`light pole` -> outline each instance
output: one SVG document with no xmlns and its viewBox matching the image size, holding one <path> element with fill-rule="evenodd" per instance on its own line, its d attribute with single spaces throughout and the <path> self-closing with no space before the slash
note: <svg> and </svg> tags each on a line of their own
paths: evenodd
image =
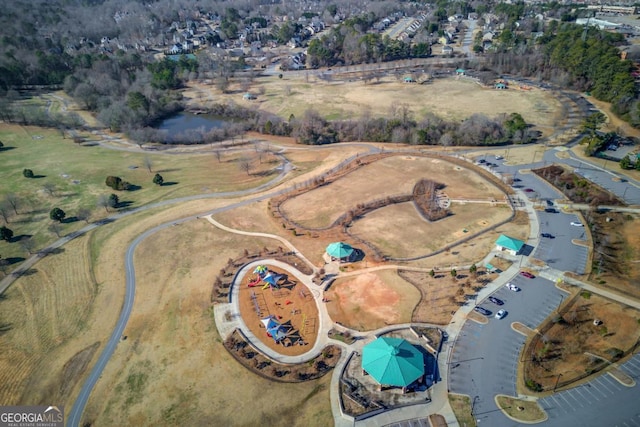
<svg viewBox="0 0 640 427">
<path fill-rule="evenodd" d="M 559 373 L 556 379 L 555 384 L 553 390 L 553 392 L 555 392 L 559 382 L 560 377 L 564 374 L 560 373 Z"/>
</svg>

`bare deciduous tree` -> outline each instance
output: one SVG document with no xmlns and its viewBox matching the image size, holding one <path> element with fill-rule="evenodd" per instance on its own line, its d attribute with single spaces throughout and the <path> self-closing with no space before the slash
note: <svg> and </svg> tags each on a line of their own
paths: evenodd
<svg viewBox="0 0 640 427">
<path fill-rule="evenodd" d="M 143 160 L 143 164 L 146 169 L 147 169 L 149 173 L 152 173 L 153 162 L 152 161 L 149 157 L 145 157 Z"/>
<path fill-rule="evenodd" d="M 20 199 L 17 195 L 13 193 L 10 193 L 5 196 L 5 202 L 11 207 L 15 214 L 16 215 L 18 215 L 18 207 L 20 204 Z"/>
<path fill-rule="evenodd" d="M 250 175 L 251 165 L 250 161 L 248 159 L 244 158 L 240 160 L 239 165 L 240 169 L 245 172 L 248 174 L 246 175 Z"/>
</svg>

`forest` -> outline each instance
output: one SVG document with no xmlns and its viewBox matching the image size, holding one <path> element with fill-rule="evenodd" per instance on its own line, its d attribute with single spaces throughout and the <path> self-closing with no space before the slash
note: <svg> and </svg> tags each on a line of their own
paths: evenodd
<svg viewBox="0 0 640 427">
<path fill-rule="evenodd" d="M 203 135 L 197 132 L 170 141 L 152 128 L 157 121 L 185 107 L 179 90 L 191 81 L 210 79 L 224 92 L 238 72 L 246 66 L 244 58 L 231 57 L 225 50 L 211 46 L 199 51 L 192 57 L 183 56 L 176 60 L 157 60 L 152 53 L 126 48 L 136 43 L 167 44 L 181 25 L 206 16 L 209 21 L 218 22 L 220 31 L 206 35 L 209 41 L 231 42 L 239 36 L 235 32 L 248 26 L 260 31 L 249 33 L 251 37 L 283 43 L 300 29 L 298 19 L 317 18 L 332 26 L 307 44 L 307 67 L 369 63 L 430 55 L 432 42 L 440 36 L 451 15 L 491 12 L 504 27 L 489 50 L 483 51 L 477 39 L 474 50 L 481 54 L 477 59 L 465 62 L 466 67 L 494 75 L 513 74 L 553 83 L 556 87 L 590 92 L 595 98 L 611 103 L 615 113 L 635 126 L 640 126 L 639 102 L 633 76 L 633 62 L 620 59 L 619 47 L 626 43 L 624 37 L 592 27 L 586 29 L 566 21 L 577 18 L 581 11 L 557 4 L 493 3 L 474 1 L 437 1 L 420 4 L 388 1 L 301 1 L 306 7 L 267 1 L 199 1 L 197 5 L 180 1 L 160 0 L 148 4 L 118 0 L 64 0 L 26 2 L 21 0 L 7 4 L 0 21 L 0 118 L 6 121 L 70 128 L 79 126 L 79 117 L 50 114 L 42 108 L 17 105 L 21 90 L 37 87 L 62 89 L 112 131 L 124 131 L 134 139 L 170 143 L 212 142 L 249 129 L 295 136 L 301 143 L 320 144 L 351 140 L 363 140 L 448 145 L 515 143 L 530 143 L 535 137 L 519 117 L 488 117 L 475 115 L 460 123 L 450 123 L 435 116 L 411 117 L 399 108 L 390 117 L 330 122 L 310 110 L 286 121 L 263 112 L 245 112 L 242 108 L 218 107 L 227 117 L 239 119 L 235 125 Z M 410 41 L 394 40 L 372 30 L 375 23 L 387 15 L 411 16 L 423 10 L 427 19 Z M 551 19 L 541 20 L 535 17 L 542 13 Z M 106 46 L 103 40 L 119 40 Z M 481 16 L 477 25 L 487 24 Z"/>
</svg>

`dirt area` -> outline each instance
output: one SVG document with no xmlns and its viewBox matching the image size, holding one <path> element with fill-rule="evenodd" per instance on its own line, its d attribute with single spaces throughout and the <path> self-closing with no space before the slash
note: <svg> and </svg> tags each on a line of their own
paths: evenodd
<svg viewBox="0 0 640 427">
<path fill-rule="evenodd" d="M 476 294 L 483 286 L 495 279 L 497 275 L 488 273 L 482 268 L 478 268 L 475 276 L 467 272 L 458 271 L 458 278 L 454 280 L 448 271 L 436 272 L 432 278 L 429 272 L 419 272 L 407 270 L 400 270 L 398 275 L 414 285 L 420 291 L 421 297 L 412 314 L 411 322 L 423 322 L 444 325 L 448 324 L 453 314 L 463 305 L 474 300 Z"/>
<path fill-rule="evenodd" d="M 383 77 L 379 83 L 365 85 L 362 81 L 356 79 L 324 82 L 314 77 L 288 75 L 282 79 L 272 76 L 255 79 L 249 91 L 257 94 L 257 100 L 243 101 L 242 96 L 247 90 L 241 90 L 240 85 L 232 84 L 224 95 L 213 85 L 194 83 L 182 93 L 194 103 L 205 106 L 216 103 L 234 102 L 274 113 L 285 119 L 291 115 L 300 116 L 306 109 L 313 109 L 329 119 L 341 119 L 356 118 L 366 114 L 372 117 L 388 116 L 400 105 L 407 106 L 413 117 L 419 121 L 426 113 L 433 113 L 446 119 L 460 120 L 473 114 L 490 112 L 494 115 L 520 113 L 528 123 L 540 125 L 540 130 L 546 134 L 561 121 L 559 102 L 552 93 L 535 89 L 530 91 L 497 91 L 491 88 L 485 88 L 470 80 L 451 78 L 435 79 L 426 84 L 407 84 L 394 77 Z"/>
<path fill-rule="evenodd" d="M 611 212 L 605 213 L 589 212 L 589 222 L 594 224 L 591 228 L 594 241 L 594 250 L 592 264 L 592 269 L 589 279 L 593 283 L 606 288 L 611 288 L 634 297 L 640 297 L 640 219 L 637 214 L 627 214 Z"/>
<path fill-rule="evenodd" d="M 524 348 L 524 373 L 526 386 L 532 391 L 551 390 L 556 387 L 563 387 L 607 367 L 635 348 L 640 342 L 640 313 L 630 307 L 610 301 L 597 295 L 592 295 L 587 291 L 582 291 L 562 307 L 562 312 L 540 326 L 539 332 Z"/>
<path fill-rule="evenodd" d="M 247 285 L 256 279 L 256 274 L 247 274 L 239 285 L 239 299 L 240 313 L 245 323 L 253 334 L 267 346 L 281 354 L 290 356 L 303 354 L 313 347 L 317 338 L 319 324 L 318 309 L 312 291 L 305 286 L 299 279 L 278 268 L 265 264 L 272 274 L 285 276 L 279 282 L 279 288 L 264 287 L 265 283 L 261 281 L 258 286 L 251 287 Z M 261 320 L 270 316 L 275 316 L 276 320 L 287 328 L 287 334 L 289 338 L 285 338 L 281 343 L 276 343 L 271 337 L 267 336 L 265 327 Z"/>
<path fill-rule="evenodd" d="M 334 321 L 351 328 L 362 331 L 377 329 L 388 325 L 400 323 L 407 323 L 411 321 L 411 314 L 419 297 L 419 293 L 411 284 L 400 278 L 394 270 L 358 274 L 354 277 L 343 278 L 336 280 L 325 294 L 329 301 L 327 307 L 329 314 Z"/>
<path fill-rule="evenodd" d="M 429 420 L 431 427 L 447 427 L 446 419 L 441 415 L 437 414 L 431 414 L 433 415 L 429 415 Z"/>
</svg>

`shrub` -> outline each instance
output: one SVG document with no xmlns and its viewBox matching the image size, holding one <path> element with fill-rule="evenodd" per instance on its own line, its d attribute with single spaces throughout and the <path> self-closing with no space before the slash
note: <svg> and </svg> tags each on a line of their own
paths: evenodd
<svg viewBox="0 0 640 427">
<path fill-rule="evenodd" d="M 30 169 L 24 169 L 23 172 L 23 176 L 27 178 L 33 178 L 34 176 L 34 174 L 32 170 Z"/>
<path fill-rule="evenodd" d="M 118 191 L 127 190 L 131 187 L 131 184 L 126 181 L 123 181 L 120 177 L 112 176 L 108 176 L 105 181 L 106 185 L 115 190 L 120 190 Z"/>
<path fill-rule="evenodd" d="M 537 392 L 541 392 L 543 389 L 542 385 L 531 379 L 527 379 L 525 382 L 527 388 L 533 391 Z"/>
<path fill-rule="evenodd" d="M 582 291 L 580 295 L 585 299 L 590 299 L 591 295 L 592 295 L 591 292 L 587 291 Z"/>
</svg>

